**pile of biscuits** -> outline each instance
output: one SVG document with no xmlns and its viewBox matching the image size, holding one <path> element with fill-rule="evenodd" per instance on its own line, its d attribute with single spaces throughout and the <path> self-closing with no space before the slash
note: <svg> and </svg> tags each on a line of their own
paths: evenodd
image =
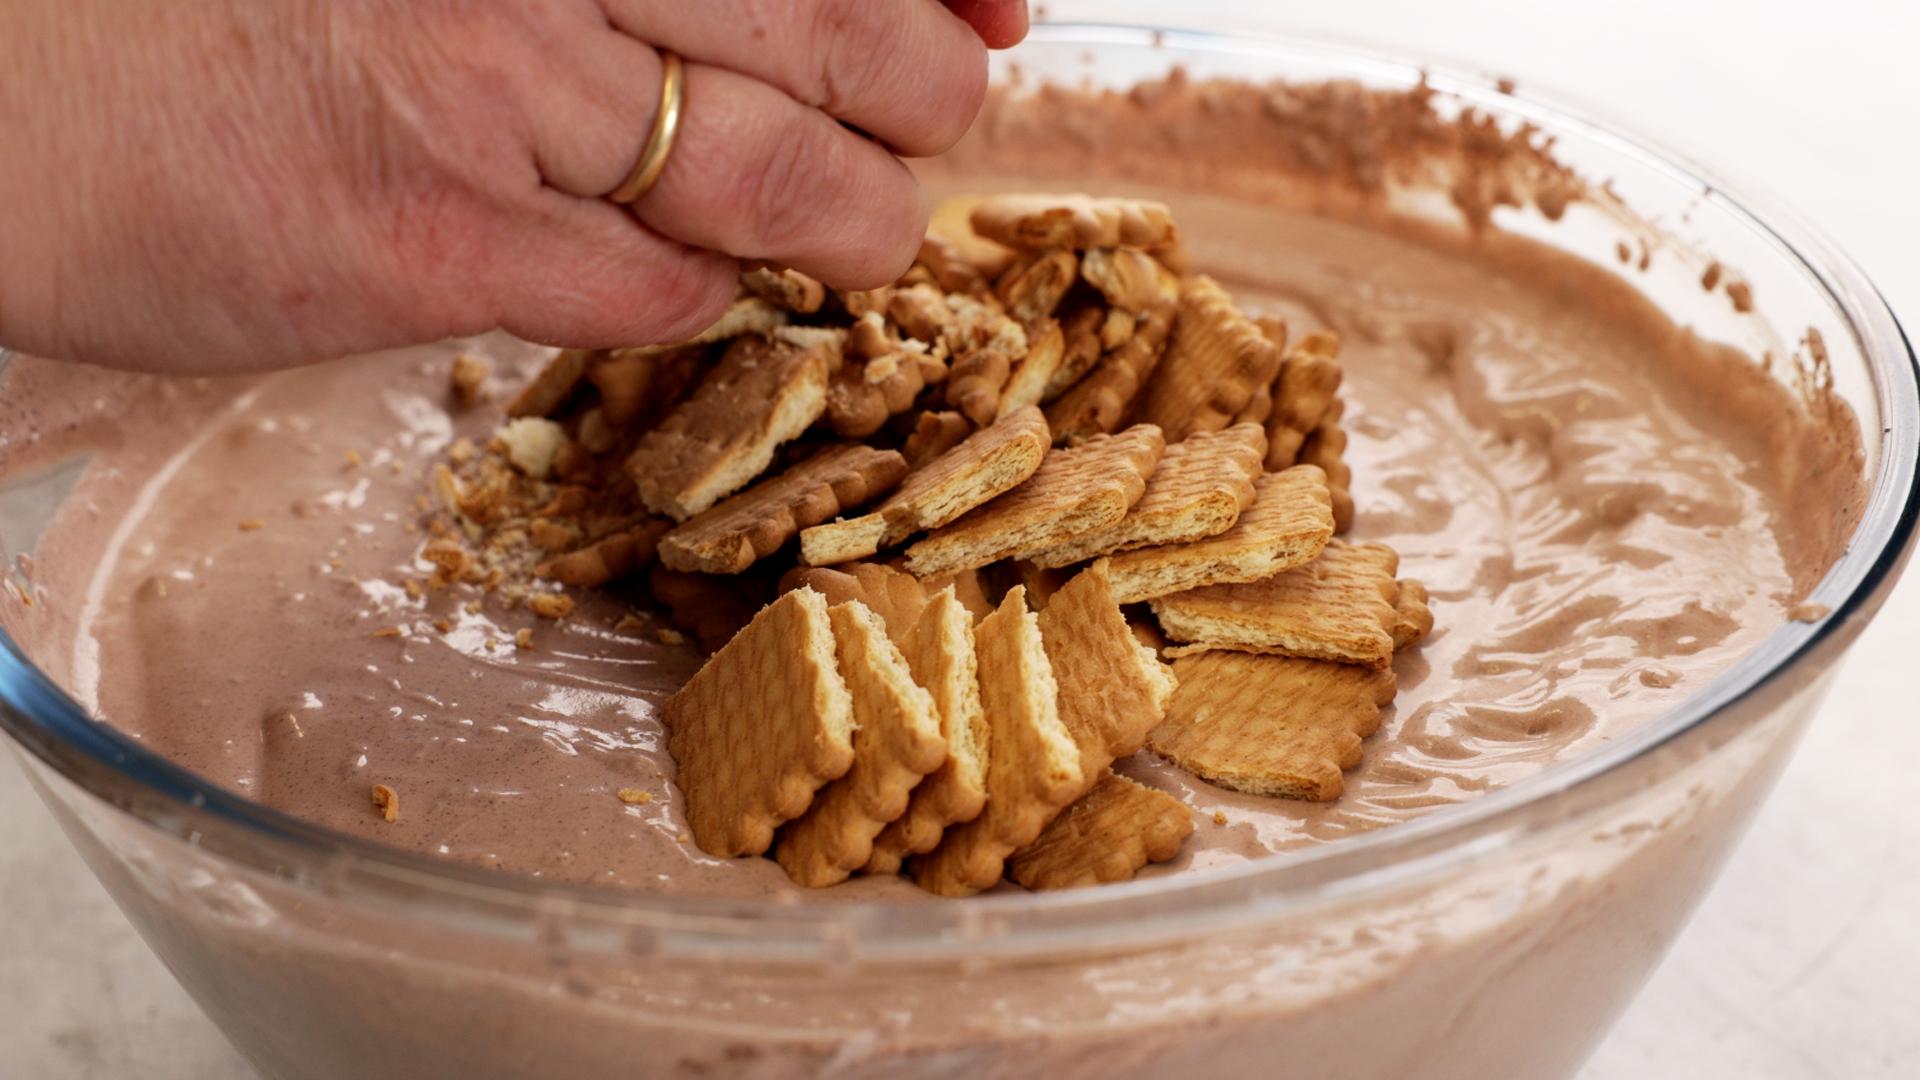
<svg viewBox="0 0 1920 1080">
<path fill-rule="evenodd" d="M 560 352 L 513 401 L 498 437 L 442 470 L 436 544 L 460 549 L 463 572 L 537 598 L 552 585 L 595 586 L 642 577 L 655 604 L 712 656 L 664 711 L 693 839 L 720 856 L 772 855 L 798 883 L 824 887 L 858 873 L 907 872 L 930 892 L 966 896 L 1009 878 L 1033 889 L 1122 880 L 1176 853 L 1194 825 L 1184 805 L 1112 771 L 1113 763 L 1145 748 L 1216 784 L 1265 795 L 1332 800 L 1394 693 L 1391 659 L 1431 630 L 1424 588 L 1399 576 L 1391 548 L 1336 540 L 1352 520 L 1335 335 L 1320 331 L 1291 342 L 1282 322 L 1247 316 L 1213 279 L 1189 272 L 1167 207 L 1136 199 L 1017 194 L 943 206 L 913 268 L 893 287 L 837 291 L 788 269 L 744 272 L 739 299 L 714 328 L 679 346 Z"/>
</svg>

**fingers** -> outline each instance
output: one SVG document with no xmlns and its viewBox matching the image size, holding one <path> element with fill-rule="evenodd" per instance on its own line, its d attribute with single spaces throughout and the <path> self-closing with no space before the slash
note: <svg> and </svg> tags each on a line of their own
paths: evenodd
<svg viewBox="0 0 1920 1080">
<path fill-rule="evenodd" d="M 965 133 L 985 96 L 987 73 L 982 36 L 940 4 L 916 0 L 702 0 L 695 15 L 682 0 L 601 0 L 613 25 L 633 37 L 680 54 L 683 58 L 760 79 L 797 101 L 865 131 L 906 156 L 927 156 L 946 150 Z M 1024 2 L 1001 0 L 983 6 L 1017 7 L 1024 30 Z"/>
<path fill-rule="evenodd" d="M 733 298 L 737 281 L 737 263 L 724 255 L 692 249 L 652 234 L 617 205 L 546 191 L 530 211 L 523 210 L 499 223 L 490 259 L 477 286 L 491 297 L 487 325 L 497 325 L 526 340 L 584 348 L 613 347 L 684 340 L 713 324 Z"/>
<path fill-rule="evenodd" d="M 944 5 L 974 29 L 986 46 L 993 49 L 1006 49 L 1018 44 L 1025 36 L 1028 29 L 1029 15 L 1026 0 L 943 0 Z"/>
<path fill-rule="evenodd" d="M 689 62 L 679 136 L 657 184 L 629 209 L 654 232 L 695 247 L 787 265 L 843 288 L 869 288 L 890 282 L 911 265 L 929 214 L 924 195 L 907 169 L 883 148 L 755 78 Z M 579 53 L 577 61 L 607 75 L 580 79 L 585 91 L 545 95 L 531 124 L 540 171 L 551 186 L 591 200 L 615 188 L 631 169 L 652 127 L 658 102 L 660 62 L 653 50 L 623 35 L 603 34 L 603 40 Z M 601 84 L 625 86 L 593 101 Z"/>
</svg>

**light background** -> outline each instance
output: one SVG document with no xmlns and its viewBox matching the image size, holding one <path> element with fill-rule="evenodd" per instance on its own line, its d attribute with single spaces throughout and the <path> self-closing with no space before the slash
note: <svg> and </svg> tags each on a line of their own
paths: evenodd
<svg viewBox="0 0 1920 1080">
<path fill-rule="evenodd" d="M 1673 1077 L 1879 1080 L 1920 1075 L 1920 740 L 1914 677 L 1920 633 L 1920 579 L 1905 585 L 1860 642 L 1808 739 L 1750 836 L 1660 972 L 1579 1080 Z M 1574 5 L 1535 0 L 1401 0 L 1316 4 L 1289 1 L 1214 4 L 1222 21 L 1266 19 L 1321 36 L 1360 40 L 1516 78 L 1665 141 L 1739 182 L 1772 190 L 1852 252 L 1902 315 L 1920 320 L 1920 216 L 1914 209 L 1920 123 L 1919 5 L 1892 0 L 1746 3 L 1630 0 Z M 0 1072 L 23 1077 L 244 1078 L 248 1071 L 149 953 L 70 850 L 12 765 L 0 765 Z M 1088 4 L 1052 3 L 1056 17 Z M 1207 4 L 1174 5 L 1187 19 Z M 1148 17 L 1167 4 L 1132 4 Z"/>
</svg>

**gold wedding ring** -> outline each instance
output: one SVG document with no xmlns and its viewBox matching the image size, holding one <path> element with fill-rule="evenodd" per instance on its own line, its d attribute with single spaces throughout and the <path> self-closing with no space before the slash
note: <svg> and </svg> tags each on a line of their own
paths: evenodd
<svg viewBox="0 0 1920 1080">
<path fill-rule="evenodd" d="M 650 135 L 633 168 L 624 181 L 606 197 L 614 203 L 623 205 L 635 202 L 652 188 L 664 170 L 676 140 L 684 98 L 685 74 L 681 57 L 663 50 L 659 53 L 662 63 L 662 80 L 659 106 Z"/>
</svg>

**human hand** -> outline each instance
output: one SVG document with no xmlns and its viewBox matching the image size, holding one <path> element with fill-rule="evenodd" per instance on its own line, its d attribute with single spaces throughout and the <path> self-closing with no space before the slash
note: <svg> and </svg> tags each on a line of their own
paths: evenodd
<svg viewBox="0 0 1920 1080">
<path fill-rule="evenodd" d="M 524 0 L 203 0 L 155 5 L 135 0 L 15 0 L 0 20 L 0 343 L 29 352 L 137 369 L 204 372 L 251 370 L 501 328 L 533 340 L 590 347 L 675 340 L 709 324 L 733 294 L 737 258 L 786 264 L 845 288 L 891 281 L 908 266 L 927 222 L 926 199 L 896 156 L 937 154 L 965 132 L 986 93 L 985 45 L 1012 45 L 1026 30 L 1025 0 Z M 657 185 L 628 210 L 606 202 L 648 140 L 662 81 L 658 47 L 686 58 L 686 96 L 678 140 Z"/>
</svg>

